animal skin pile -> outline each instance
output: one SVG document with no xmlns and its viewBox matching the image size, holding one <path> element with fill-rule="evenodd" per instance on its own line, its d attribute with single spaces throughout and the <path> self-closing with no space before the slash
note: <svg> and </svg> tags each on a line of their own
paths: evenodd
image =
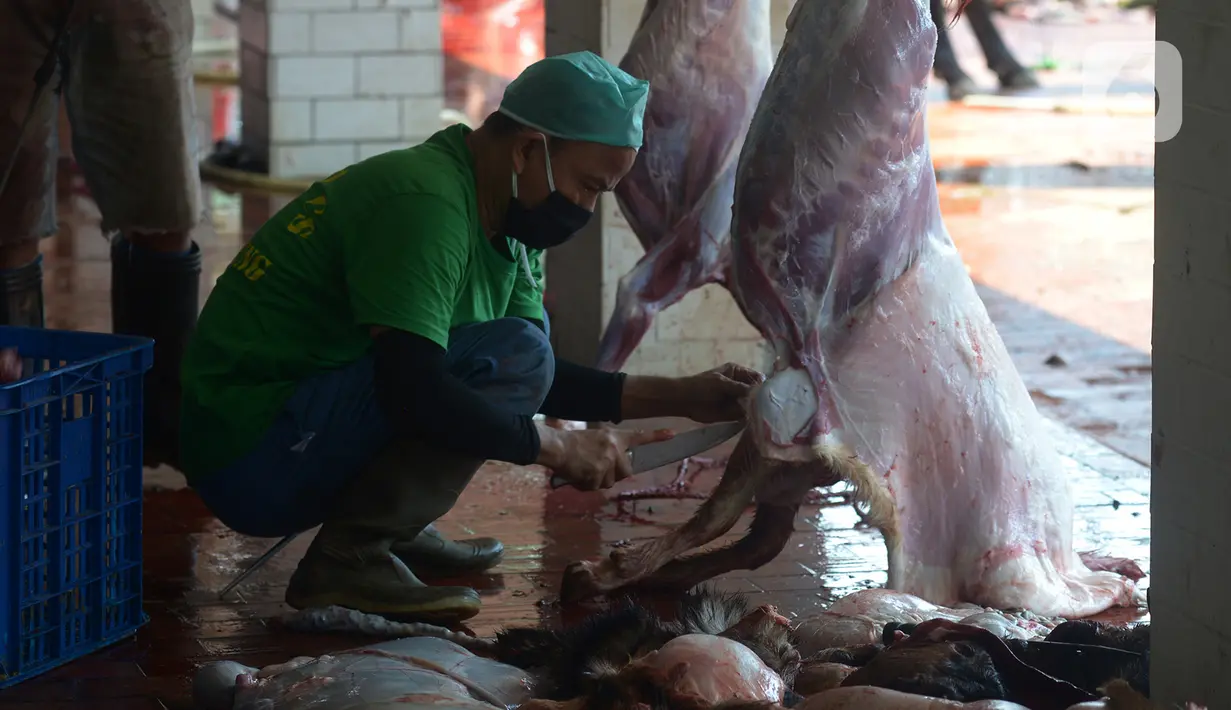
<svg viewBox="0 0 1231 710">
<path fill-rule="evenodd" d="M 756 568 L 774 558 L 790 537 L 790 521 L 812 487 L 849 481 L 888 545 L 888 586 L 944 605 L 965 602 L 1075 619 L 1143 601 L 1134 583 L 1143 574 L 1133 561 L 1077 554 L 1073 548 L 1073 503 L 1056 449 L 963 264 L 942 220 L 926 129 L 926 88 L 938 36 L 926 0 L 798 0 L 788 20 L 787 35 L 751 125 L 739 160 L 732 225 L 733 293 L 745 315 L 775 347 L 776 368 L 749 403 L 749 428 L 710 499 L 685 526 L 640 546 L 616 550 L 605 561 L 577 563 L 567 571 L 561 596 L 573 600 L 635 585 L 686 589 L 727 571 Z M 730 548 L 679 559 L 728 531 L 755 499 L 757 516 L 748 537 Z"/>
<path fill-rule="evenodd" d="M 835 602 L 827 611 L 792 625 L 772 607 L 750 609 L 745 597 L 703 590 L 685 595 L 670 619 L 629 602 L 592 616 L 577 627 L 563 630 L 509 628 L 490 639 L 478 639 L 431 626 L 398 624 L 340 609 L 298 612 L 285 619 L 290 627 L 309 630 L 359 630 L 372 635 L 415 635 L 317 658 L 300 658 L 259 670 L 224 661 L 201 668 L 193 684 L 197 710 L 367 710 L 419 707 L 502 710 L 518 705 L 525 710 L 838 710 L 931 710 L 961 708 L 988 710 L 1147 710 L 1149 627 L 1121 628 L 1084 621 L 1066 622 L 975 607 L 939 608 L 918 598 L 884 590 L 861 591 Z"/>
</svg>

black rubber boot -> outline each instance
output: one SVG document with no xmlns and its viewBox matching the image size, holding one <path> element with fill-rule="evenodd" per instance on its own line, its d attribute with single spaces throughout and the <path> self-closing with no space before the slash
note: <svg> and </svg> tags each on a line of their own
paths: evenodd
<svg viewBox="0 0 1231 710">
<path fill-rule="evenodd" d="M 399 558 L 415 573 L 426 576 L 447 576 L 471 574 L 483 572 L 495 566 L 503 559 L 504 545 L 495 538 L 483 537 L 464 540 L 452 540 L 444 536 L 432 525 L 427 525 L 413 540 L 395 542 L 391 548 L 392 553 Z"/>
<path fill-rule="evenodd" d="M 38 255 L 34 260 L 23 266 L 6 270 L 0 270 L 0 325 L 45 328 L 44 304 L 42 286 L 42 255 Z"/>
<path fill-rule="evenodd" d="M 441 451 L 417 441 L 402 439 L 393 443 L 350 483 L 338 500 L 332 518 L 324 523 L 290 580 L 285 595 L 286 602 L 297 610 L 335 605 L 401 620 L 452 622 L 474 617 L 482 607 L 476 590 L 459 586 L 430 586 L 421 581 L 392 548 L 397 541 L 414 541 L 429 525 L 449 511 L 484 461 Z M 428 557 L 438 563 L 439 553 L 432 555 L 433 546 L 427 545 Z"/>
<path fill-rule="evenodd" d="M 155 341 L 153 365 L 145 380 L 144 461 L 147 466 L 170 465 L 178 468 L 178 433 L 180 414 L 180 363 L 189 337 L 195 327 L 199 311 L 199 283 L 202 266 L 201 250 L 195 242 L 185 254 L 167 254 L 136 247 L 124 237 L 113 239 L 111 254 L 112 270 L 112 318 L 114 333 L 151 338 Z"/>
</svg>

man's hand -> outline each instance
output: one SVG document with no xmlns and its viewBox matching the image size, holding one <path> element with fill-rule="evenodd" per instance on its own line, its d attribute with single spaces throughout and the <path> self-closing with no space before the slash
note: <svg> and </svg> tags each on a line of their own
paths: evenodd
<svg viewBox="0 0 1231 710">
<path fill-rule="evenodd" d="M 610 488 L 617 482 L 632 475 L 628 449 L 644 444 L 671 439 L 674 434 L 669 430 L 650 431 L 609 429 L 559 430 L 539 424 L 541 447 L 539 462 L 580 490 L 589 491 Z"/>
<path fill-rule="evenodd" d="M 679 409 L 690 419 L 702 423 L 744 420 L 746 399 L 754 388 L 765 381 L 763 373 L 732 363 L 728 363 L 715 369 L 677 380 L 678 384 Z"/>
</svg>

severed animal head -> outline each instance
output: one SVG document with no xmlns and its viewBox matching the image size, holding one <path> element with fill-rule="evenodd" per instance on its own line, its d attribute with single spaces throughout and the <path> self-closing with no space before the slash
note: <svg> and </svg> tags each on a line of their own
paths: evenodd
<svg viewBox="0 0 1231 710">
<path fill-rule="evenodd" d="M 660 649 L 673 639 L 688 635 L 719 636 L 737 642 L 754 654 L 762 663 L 789 684 L 800 666 L 788 623 L 769 606 L 749 611 L 746 597 L 702 587 L 683 595 L 670 619 L 626 597 L 609 610 L 594 615 L 569 629 L 511 628 L 497 634 L 495 656 L 503 663 L 538 671 L 541 681 L 535 694 L 551 700 L 565 700 L 583 695 L 596 700 L 609 697 L 614 707 L 625 707 L 631 697 L 645 697 L 637 684 L 650 678 L 644 673 L 620 676 L 629 665 Z"/>
</svg>

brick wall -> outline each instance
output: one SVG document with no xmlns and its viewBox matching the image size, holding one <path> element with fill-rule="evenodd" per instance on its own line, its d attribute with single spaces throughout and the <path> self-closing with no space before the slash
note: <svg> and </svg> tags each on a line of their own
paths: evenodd
<svg viewBox="0 0 1231 710">
<path fill-rule="evenodd" d="M 679 303 L 659 314 L 625 367 L 627 371 L 640 374 L 679 375 L 703 370 L 731 361 L 761 368 L 769 367 L 769 356 L 759 335 L 745 319 L 725 288 L 711 285 L 693 292 Z M 644 252 L 613 199 L 605 199 L 602 208 L 603 261 L 601 293 L 604 326 L 614 307 L 619 278 L 629 271 Z M 604 0 L 602 53 L 609 61 L 618 62 L 626 50 L 644 8 L 644 0 Z M 771 6 L 776 51 L 785 30 L 785 20 L 794 0 L 774 0 Z"/>
<path fill-rule="evenodd" d="M 1184 123 L 1176 139 L 1156 146 L 1156 189 L 1153 358 L 1154 374 L 1154 431 L 1152 451 L 1152 699 L 1163 704 L 1195 699 L 1213 708 L 1231 708 L 1231 607 L 1225 599 L 1230 579 L 1226 564 L 1231 547 L 1231 519 L 1226 510 L 1231 498 L 1231 439 L 1227 435 L 1231 397 L 1231 182 L 1226 178 L 1231 156 L 1227 127 L 1231 124 L 1231 85 L 1223 71 L 1231 71 L 1231 6 L 1224 0 L 1170 0 L 1160 4 L 1156 36 L 1179 47 L 1184 63 Z"/>
<path fill-rule="evenodd" d="M 366 157 L 421 141 L 441 127 L 443 88 L 439 0 L 240 0 L 240 12 L 243 142 L 268 159 L 274 177 L 319 177 Z"/>
</svg>

